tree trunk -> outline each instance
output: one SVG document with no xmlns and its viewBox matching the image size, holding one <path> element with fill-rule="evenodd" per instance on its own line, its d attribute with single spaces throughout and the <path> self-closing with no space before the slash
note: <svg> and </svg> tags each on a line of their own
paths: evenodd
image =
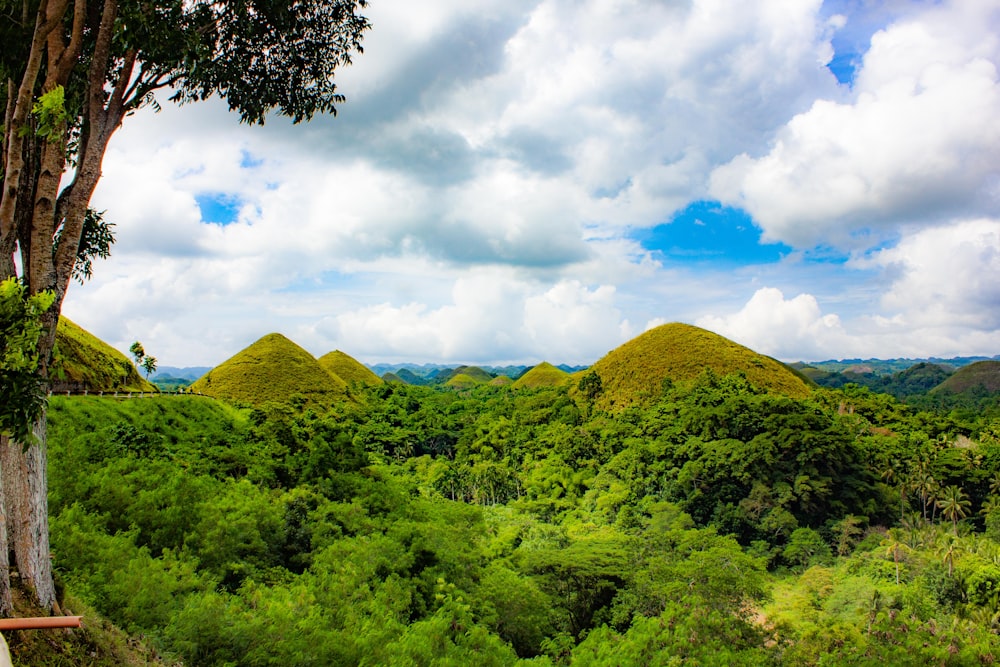
<svg viewBox="0 0 1000 667">
<path fill-rule="evenodd" d="M 4 500 L 3 483 L 3 475 L 0 473 L 0 617 L 9 617 L 13 610 L 9 576 L 10 570 L 7 519 L 8 514 Z M 13 445 L 6 436 L 0 435 L 0 451 L 5 451 Z M 0 455 L 0 461 L 2 461 L 2 455 Z"/>
<path fill-rule="evenodd" d="M 22 581 L 34 592 L 37 601 L 43 608 L 52 608 L 56 601 L 48 536 L 46 417 L 44 410 L 34 427 L 36 442 L 24 448 L 21 443 L 13 441 L 0 452 L 0 467 L 2 471 L 3 501 L 8 511 L 7 538 L 14 552 L 17 569 Z"/>
</svg>

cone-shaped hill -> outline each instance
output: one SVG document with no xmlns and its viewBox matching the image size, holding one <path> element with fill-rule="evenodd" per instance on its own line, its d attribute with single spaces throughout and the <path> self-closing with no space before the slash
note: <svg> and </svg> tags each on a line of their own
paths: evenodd
<svg viewBox="0 0 1000 667">
<path fill-rule="evenodd" d="M 314 402 L 327 404 L 347 398 L 347 386 L 343 380 L 326 371 L 311 354 L 281 334 L 273 333 L 265 336 L 210 371 L 191 385 L 190 390 L 215 397 L 258 405 L 270 401 L 285 402 L 298 393 Z"/>
<path fill-rule="evenodd" d="M 474 366 L 467 366 L 463 365 L 453 369 L 442 370 L 434 374 L 434 383 L 444 384 L 448 386 L 454 386 L 459 385 L 463 386 L 488 383 L 494 379 L 492 375 L 481 368 Z M 457 382 L 452 382 L 457 378 Z"/>
<path fill-rule="evenodd" d="M 940 384 L 932 389 L 931 393 L 949 392 L 958 394 L 972 392 L 985 391 L 991 393 L 1000 392 L 1000 361 L 990 360 L 983 360 L 961 367 Z"/>
<path fill-rule="evenodd" d="M 555 387 L 565 385 L 571 383 L 571 376 L 566 372 L 558 368 L 547 362 L 542 362 L 527 371 L 513 383 L 512 387 L 516 389 L 526 388 L 531 389 L 546 387 Z"/>
<path fill-rule="evenodd" d="M 56 348 L 52 387 L 54 391 L 88 391 L 92 392 L 109 391 L 158 391 L 154 385 L 142 378 L 133 363 L 122 353 L 62 316 L 58 322 L 56 334 Z"/>
<path fill-rule="evenodd" d="M 620 409 L 636 403 L 642 403 L 661 395 L 663 380 L 682 381 L 694 379 L 707 369 L 722 375 L 742 372 L 752 384 L 771 392 L 797 398 L 805 397 L 811 393 L 807 380 L 780 362 L 760 354 L 714 333 L 691 325 L 673 323 L 659 326 L 644 333 L 610 352 L 591 367 L 601 379 L 602 391 L 596 403 L 606 409 Z"/>
<path fill-rule="evenodd" d="M 339 350 L 335 350 L 324 355 L 318 359 L 319 364 L 327 371 L 345 381 L 348 385 L 357 384 L 369 386 L 382 384 L 383 380 L 372 371 L 354 358 Z"/>
</svg>

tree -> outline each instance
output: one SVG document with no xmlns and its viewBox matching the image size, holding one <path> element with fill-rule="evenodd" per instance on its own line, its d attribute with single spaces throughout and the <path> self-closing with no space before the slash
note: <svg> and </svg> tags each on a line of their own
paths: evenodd
<svg viewBox="0 0 1000 667">
<path fill-rule="evenodd" d="M 145 352 L 143 347 L 140 342 L 136 341 L 130 346 L 129 350 L 135 360 L 137 366 L 141 365 L 145 356 Z"/>
<path fill-rule="evenodd" d="M 141 365 L 146 374 L 146 378 L 148 379 L 151 373 L 156 371 L 157 365 L 157 360 L 155 357 L 147 355 L 144 358 Z"/>
<path fill-rule="evenodd" d="M 47 292 L 28 297 L 22 284 L 13 277 L 0 282 L 0 459 L 11 446 L 8 441 L 11 437 L 20 442 L 30 442 L 32 426 L 44 411 L 45 397 L 41 380 L 35 372 L 38 364 L 37 342 L 42 333 L 41 314 L 51 306 L 54 295 Z M 0 614 L 6 615 L 11 611 L 12 603 L 9 585 L 9 555 L 6 523 L 8 512 L 4 499 L 3 480 L 0 476 Z"/>
<path fill-rule="evenodd" d="M 359 12 L 367 0 L 190 0 L 154 0 L 143 4 L 126 0 L 0 0 L 0 102 L 3 106 L 0 195 L 0 280 L 19 276 L 31 295 L 52 291 L 54 305 L 42 315 L 42 333 L 37 346 L 39 379 L 47 381 L 59 314 L 71 279 L 89 274 L 90 264 L 78 264 L 78 257 L 104 256 L 109 250 L 109 228 L 92 212 L 88 236 L 88 204 L 100 178 L 101 164 L 109 141 L 126 116 L 144 106 L 157 106 L 155 91 L 171 90 L 171 101 L 192 102 L 218 95 L 248 124 L 263 123 L 272 111 L 300 122 L 322 112 L 334 113 L 344 99 L 333 82 L 336 68 L 349 64 L 370 24 Z M 36 443 L 5 450 L 2 478 L 13 519 L 7 524 L 22 579 L 28 583 L 40 604 L 51 607 L 55 600 L 47 543 L 44 410 L 35 422 Z M 12 478 L 23 479 L 24 484 L 9 484 Z"/>
<path fill-rule="evenodd" d="M 942 491 L 941 497 L 937 502 L 937 506 L 941 511 L 941 516 L 945 519 L 953 522 L 954 533 L 957 537 L 958 531 L 957 525 L 959 520 L 965 518 L 968 514 L 971 507 L 971 502 L 961 488 L 955 485 L 946 487 Z"/>
</svg>

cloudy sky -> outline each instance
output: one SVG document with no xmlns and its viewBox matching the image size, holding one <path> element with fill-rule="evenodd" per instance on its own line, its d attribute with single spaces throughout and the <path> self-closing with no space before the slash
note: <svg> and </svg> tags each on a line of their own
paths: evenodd
<svg viewBox="0 0 1000 667">
<path fill-rule="evenodd" d="M 783 360 L 1000 354 L 1000 0 L 754 0 L 372 0 L 365 53 L 337 77 L 347 100 L 338 115 L 295 126 L 278 117 L 251 129 L 213 102 L 139 113 L 128 120 L 112 142 L 94 204 L 118 228 L 113 258 L 97 265 L 91 283 L 71 286 L 64 314 L 123 351 L 136 339 L 164 366 L 216 365 L 266 333 L 279 331 L 318 356 L 337 348 L 363 361 L 589 363 L 652 326 L 674 321 L 696 324 Z"/>
</svg>

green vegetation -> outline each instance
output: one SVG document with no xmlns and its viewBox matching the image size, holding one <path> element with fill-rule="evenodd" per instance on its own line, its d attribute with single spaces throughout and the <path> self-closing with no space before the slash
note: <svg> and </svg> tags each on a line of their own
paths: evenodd
<svg viewBox="0 0 1000 667">
<path fill-rule="evenodd" d="M 37 344 L 43 330 L 41 315 L 52 305 L 54 294 L 28 295 L 23 285 L 14 278 L 0 281 L 0 436 L 12 436 L 17 440 L 24 440 L 29 436 L 35 423 L 42 418 L 45 392 L 40 377 L 35 373 L 39 363 Z M 6 446 L 7 442 L 4 437 L 0 437 L 0 446 Z"/>
<path fill-rule="evenodd" d="M 355 384 L 351 400 L 312 402 L 295 392 L 248 407 L 196 395 L 130 399 L 54 396 L 49 411 L 52 545 L 57 573 L 74 605 L 87 605 L 129 633 L 144 636 L 166 661 L 202 665 L 374 665 L 381 664 L 686 665 L 993 664 L 1000 651 L 1000 419 L 956 411 L 922 411 L 858 385 L 809 391 L 798 398 L 772 388 L 798 378 L 778 364 L 768 385 L 755 384 L 742 369 L 726 374 L 707 369 L 687 379 L 664 375 L 655 395 L 640 386 L 636 400 L 601 403 L 623 386 L 605 363 L 554 386 L 500 386 L 469 373 L 447 373 L 450 385 Z M 621 368 L 668 367 L 643 345 L 606 356 Z M 274 359 L 312 358 L 282 337 L 267 337 Z M 695 335 L 696 353 L 718 348 L 719 340 Z M 276 366 L 258 352 L 240 365 Z M 668 361 L 697 356 L 671 348 Z M 562 372 L 540 364 L 539 372 L 556 378 Z"/>
<path fill-rule="evenodd" d="M 61 317 L 57 326 L 55 356 L 52 366 L 53 388 L 58 391 L 64 390 L 98 392 L 124 391 L 137 392 L 157 391 L 156 386 L 141 377 L 137 369 L 127 357 L 66 318 Z"/>
<path fill-rule="evenodd" d="M 336 350 L 326 354 L 319 358 L 318 362 L 326 371 L 341 379 L 347 384 L 374 385 L 380 384 L 384 381 L 365 366 L 352 357 L 341 351 Z"/>
<path fill-rule="evenodd" d="M 691 325 L 675 323 L 660 326 L 644 333 L 607 354 L 591 367 L 601 378 L 603 390 L 598 399 L 599 407 L 611 409 L 623 409 L 637 403 L 647 404 L 661 395 L 665 384 L 694 379 L 707 369 L 721 375 L 741 372 L 752 383 L 764 389 L 794 398 L 803 398 L 812 393 L 807 381 L 783 364 L 746 348 L 715 334 Z"/>
<path fill-rule="evenodd" d="M 210 371 L 190 386 L 191 391 L 214 397 L 258 406 L 268 402 L 287 402 L 297 395 L 314 404 L 325 405 L 348 399 L 348 390 L 345 381 L 331 374 L 308 352 L 280 334 L 273 333 L 265 336 Z"/>
<path fill-rule="evenodd" d="M 542 362 L 526 372 L 513 383 L 513 387 L 518 389 L 522 388 L 535 389 L 545 387 L 555 387 L 569 384 L 572 380 L 568 373 L 546 362 Z"/>
</svg>

